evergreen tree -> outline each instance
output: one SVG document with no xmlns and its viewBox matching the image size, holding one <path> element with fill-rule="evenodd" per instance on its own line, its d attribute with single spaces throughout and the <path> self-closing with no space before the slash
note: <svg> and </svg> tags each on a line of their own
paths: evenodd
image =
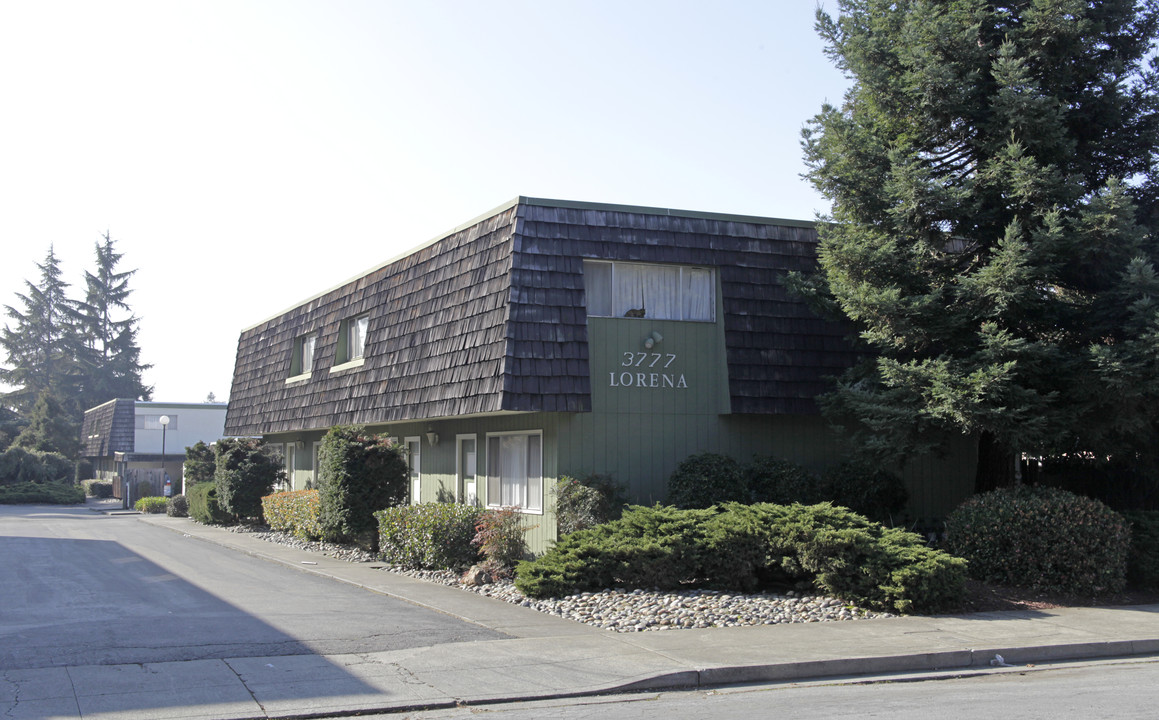
<svg viewBox="0 0 1159 720">
<path fill-rule="evenodd" d="M 818 11 L 818 26 L 830 57 L 854 83 L 840 107 L 826 105 L 803 131 L 808 177 L 833 205 L 820 230 L 821 289 L 853 324 L 869 352 L 867 362 L 850 372 L 823 401 L 827 414 L 849 422 L 867 452 L 895 461 L 931 449 L 946 432 L 980 437 L 978 490 L 1011 480 L 1017 453 L 1090 453 L 1098 457 L 1137 458 L 1159 446 L 1159 284 L 1156 280 L 1156 184 L 1159 179 L 1159 66 L 1152 51 L 1159 24 L 1159 1 L 1150 0 L 839 0 L 836 19 Z"/>
<path fill-rule="evenodd" d="M 62 280 L 59 262 L 51 245 L 44 263 L 37 265 L 41 274 L 39 285 L 26 280 L 27 294 L 17 294 L 24 309 L 5 306 L 6 314 L 13 322 L 0 332 L 0 344 L 6 352 L 8 365 L 0 368 L 0 382 L 16 389 L 4 395 L 4 402 L 22 414 L 28 416 L 42 395 L 48 393 L 58 399 L 64 411 L 79 418 L 83 412 L 77 393 L 79 382 L 76 360 L 80 346 L 76 324 L 75 304 L 66 297 L 67 283 Z"/>
<path fill-rule="evenodd" d="M 28 419 L 29 423 L 12 443 L 14 446 L 36 451 L 58 453 L 68 458 L 75 458 L 80 450 L 79 427 L 75 414 L 66 411 L 60 399 L 52 391 L 42 391 Z"/>
<path fill-rule="evenodd" d="M 77 305 L 85 348 L 80 357 L 84 380 L 80 401 L 83 408 L 91 408 L 115 398 L 150 399 L 152 388 L 142 384 L 142 372 L 150 367 L 140 363 L 140 349 L 136 342 L 138 319 L 131 314 L 128 298 L 131 292 L 127 284 L 137 270 L 117 272 L 116 268 L 123 255 L 115 251 L 111 236 L 107 232 L 96 246 L 96 272 L 85 272 L 85 299 Z"/>
</svg>

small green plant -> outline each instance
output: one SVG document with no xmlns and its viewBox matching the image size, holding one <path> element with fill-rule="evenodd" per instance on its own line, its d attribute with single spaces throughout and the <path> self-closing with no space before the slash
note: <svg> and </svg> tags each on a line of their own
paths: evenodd
<svg viewBox="0 0 1159 720">
<path fill-rule="evenodd" d="M 472 543 L 477 524 L 486 511 L 473 506 L 448 503 L 423 503 L 416 505 L 402 505 L 388 508 L 375 513 L 379 528 L 379 552 L 382 559 L 390 564 L 402 567 L 425 569 L 463 569 L 479 561 L 479 551 Z"/>
<path fill-rule="evenodd" d="M 706 452 L 688 457 L 678 465 L 668 481 L 668 503 L 679 508 L 706 508 L 719 503 L 737 501 L 747 501 L 747 488 L 744 475 L 740 466 L 732 457 Z"/>
<path fill-rule="evenodd" d="M 112 481 L 96 479 L 88 479 L 81 482 L 81 486 L 87 495 L 96 498 L 109 498 L 113 497 L 113 485 Z"/>
<path fill-rule="evenodd" d="M 76 504 L 85 502 L 85 494 L 82 488 L 71 484 L 54 482 L 42 483 L 20 482 L 0 486 L 0 504 Z"/>
<path fill-rule="evenodd" d="M 813 504 L 823 501 L 819 478 L 812 472 L 801 466 L 786 460 L 770 456 L 757 455 L 744 469 L 745 475 L 751 502 L 762 503 L 789 504 L 795 503 Z"/>
<path fill-rule="evenodd" d="M 1127 511 L 1122 514 L 1131 526 L 1131 545 L 1127 565 L 1127 581 L 1133 587 L 1149 590 L 1159 589 L 1159 511 Z"/>
<path fill-rule="evenodd" d="M 217 525 L 232 525 L 237 523 L 236 518 L 222 507 L 217 498 L 216 483 L 205 482 L 196 484 L 187 490 L 186 496 L 189 501 L 189 514 L 196 521 L 204 524 Z"/>
<path fill-rule="evenodd" d="M 946 519 L 946 546 L 949 551 L 968 559 L 971 577 L 997 584 L 1090 596 L 1121 591 L 1125 583 L 1127 559 L 1130 546 L 1130 527 L 1125 519 L 1098 501 L 1047 486 L 1022 486 L 1001 489 L 973 497 L 954 510 Z"/>
<path fill-rule="evenodd" d="M 890 525 L 896 524 L 908 500 L 908 491 L 899 476 L 881 468 L 857 461 L 847 461 L 831 467 L 824 472 L 821 481 L 821 499 L 850 509 L 873 520 Z"/>
<path fill-rule="evenodd" d="M 138 512 L 150 514 L 165 513 L 168 506 L 168 499 L 163 497 L 155 496 L 141 497 L 134 503 L 134 507 Z"/>
<path fill-rule="evenodd" d="M 300 490 L 275 493 L 262 498 L 263 514 L 265 522 L 272 530 L 286 532 L 303 539 L 317 539 L 321 537 L 321 527 L 319 521 L 319 493 L 315 490 Z"/>
<path fill-rule="evenodd" d="M 485 559 L 483 564 L 494 577 L 510 577 L 516 565 L 527 556 L 525 533 L 532 528 L 523 524 L 523 517 L 517 508 L 503 508 L 485 511 L 475 525 L 475 535 L 471 543 L 477 547 Z"/>
<path fill-rule="evenodd" d="M 561 535 L 594 526 L 618 518 L 626 501 L 624 486 L 607 475 L 594 474 L 578 480 L 567 476 L 560 477 L 555 490 L 556 495 L 555 512 L 557 520 L 557 531 Z"/>
<path fill-rule="evenodd" d="M 166 513 L 169 517 L 188 517 L 189 513 L 189 502 L 185 495 L 179 494 L 170 498 L 167 504 Z"/>
</svg>

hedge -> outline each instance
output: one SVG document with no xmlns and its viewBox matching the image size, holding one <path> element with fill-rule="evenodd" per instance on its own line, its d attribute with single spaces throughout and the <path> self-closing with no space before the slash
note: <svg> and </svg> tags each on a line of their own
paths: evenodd
<svg viewBox="0 0 1159 720">
<path fill-rule="evenodd" d="M 962 598 L 966 561 L 927 547 L 920 536 L 873 522 L 848 510 L 824 502 L 814 506 L 730 503 L 706 509 L 683 510 L 665 506 L 629 508 L 619 520 L 565 536 L 543 557 L 519 564 L 515 583 L 519 590 L 530 597 L 549 597 L 612 587 L 678 589 L 705 587 L 750 591 L 759 587 L 784 584 L 805 585 L 865 607 L 894 612 L 927 612 L 954 606 Z"/>
<path fill-rule="evenodd" d="M 82 488 L 74 485 L 61 483 L 42 483 L 22 482 L 0 486 L 0 504 L 76 504 L 85 502 L 85 494 Z"/>
<path fill-rule="evenodd" d="M 222 507 L 218 501 L 216 485 L 211 482 L 198 483 L 187 489 L 186 495 L 189 505 L 189 515 L 196 521 L 204 524 L 221 525 L 229 525 L 236 524 L 236 518 Z"/>
<path fill-rule="evenodd" d="M 374 513 L 379 529 L 379 552 L 384 561 L 400 567 L 423 569 L 453 569 L 469 567 L 480 559 L 479 550 L 472 542 L 476 532 L 476 525 L 487 511 L 473 506 L 447 503 L 424 503 L 392 507 Z"/>
<path fill-rule="evenodd" d="M 288 533 L 303 539 L 315 540 L 321 538 L 321 527 L 319 523 L 319 494 L 317 490 L 300 490 L 275 493 L 262 498 L 263 516 L 266 524 L 273 530 Z"/>
</svg>

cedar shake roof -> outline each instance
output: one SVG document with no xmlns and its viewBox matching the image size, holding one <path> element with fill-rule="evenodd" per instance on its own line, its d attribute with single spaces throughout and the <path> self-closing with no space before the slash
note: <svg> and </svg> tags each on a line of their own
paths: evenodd
<svg viewBox="0 0 1159 720">
<path fill-rule="evenodd" d="M 135 447 L 135 401 L 131 399 L 115 399 L 85 411 L 81 429 L 82 457 L 110 457 L 117 452 L 133 452 Z"/>
<path fill-rule="evenodd" d="M 826 388 L 825 379 L 851 364 L 853 356 L 840 327 L 820 320 L 786 291 L 781 281 L 787 271 L 813 269 L 817 237 L 811 223 L 645 208 L 519 198 L 488 215 L 360 277 L 241 333 L 225 429 L 226 435 L 256 435 L 357 423 L 377 423 L 499 412 L 586 412 L 591 410 L 583 259 L 622 260 L 716 266 L 721 281 L 732 413 L 816 413 L 813 397 Z M 364 312 L 370 313 L 363 367 L 333 373 L 340 323 Z M 314 370 L 309 380 L 286 385 L 295 338 L 317 332 Z"/>
</svg>

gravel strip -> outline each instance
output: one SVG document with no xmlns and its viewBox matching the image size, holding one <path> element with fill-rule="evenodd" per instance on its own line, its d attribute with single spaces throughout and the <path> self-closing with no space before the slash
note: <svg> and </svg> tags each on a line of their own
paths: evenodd
<svg viewBox="0 0 1159 720">
<path fill-rule="evenodd" d="M 527 598 L 509 581 L 497 581 L 480 587 L 460 583 L 459 574 L 449 571 L 415 570 L 383 565 L 384 570 L 473 592 L 578 622 L 617 632 L 631 632 L 696 628 L 747 626 L 786 623 L 825 622 L 890 617 L 895 615 L 861 609 L 834 598 L 795 592 L 746 594 L 706 590 L 671 591 L 610 589 L 542 600 Z M 262 528 L 235 526 L 230 530 L 251 534 L 261 539 L 351 562 L 381 562 L 370 553 L 351 546 L 299 539 L 291 535 Z"/>
</svg>

